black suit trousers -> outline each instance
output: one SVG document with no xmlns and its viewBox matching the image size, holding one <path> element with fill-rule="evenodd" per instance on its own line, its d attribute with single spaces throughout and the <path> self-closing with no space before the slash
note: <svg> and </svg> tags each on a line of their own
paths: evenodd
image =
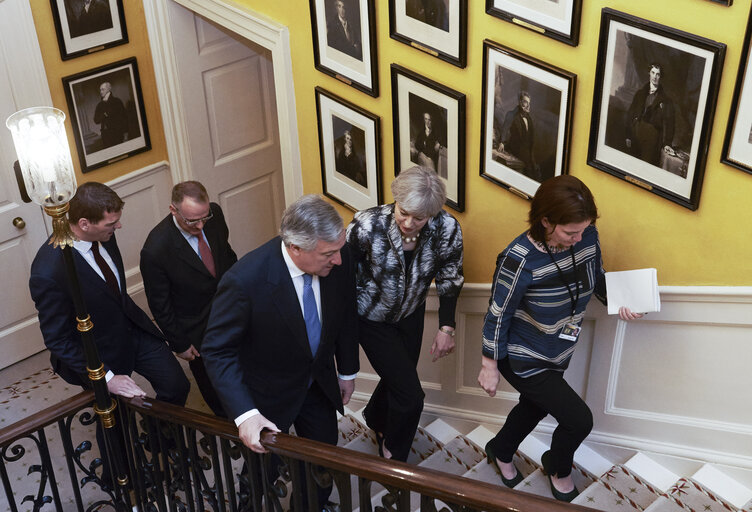
<svg viewBox="0 0 752 512">
<path fill-rule="evenodd" d="M 511 462 L 519 445 L 541 420 L 549 414 L 559 423 L 552 436 L 551 451 L 555 474 L 560 478 L 568 476 L 572 468 L 574 453 L 590 432 L 593 425 L 592 413 L 587 405 L 563 378 L 563 372 L 549 370 L 526 378 L 516 375 L 511 368 L 507 357 L 497 363 L 500 373 L 520 394 L 520 401 L 510 412 L 501 430 L 491 442 L 494 452 L 502 462 Z"/>
<path fill-rule="evenodd" d="M 424 395 L 417 371 L 417 366 L 420 355 L 424 323 L 425 303 L 408 317 L 395 323 L 375 322 L 360 317 L 360 342 L 371 364 L 381 378 L 363 413 L 369 428 L 384 435 L 384 443 L 395 460 L 406 461 L 411 447 L 423 408 Z"/>
</svg>

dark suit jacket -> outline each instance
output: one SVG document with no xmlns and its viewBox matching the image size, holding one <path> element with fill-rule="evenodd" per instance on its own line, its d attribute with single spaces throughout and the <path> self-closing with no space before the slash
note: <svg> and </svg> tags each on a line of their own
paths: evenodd
<svg viewBox="0 0 752 512">
<path fill-rule="evenodd" d="M 229 233 L 222 211 L 218 204 L 211 202 L 212 219 L 205 224 L 204 231 L 213 255 L 217 276 L 213 277 L 174 223 L 172 214 L 168 214 L 149 234 L 141 251 L 140 267 L 148 303 L 155 320 L 167 338 L 171 349 L 178 353 L 185 352 L 191 345 L 200 350 L 213 298 L 219 281 L 226 271 L 238 260 L 228 241 Z"/>
<path fill-rule="evenodd" d="M 336 14 L 332 18 L 327 26 L 327 42 L 329 46 L 347 54 L 358 60 L 362 60 L 362 50 L 360 42 L 361 36 L 360 25 L 358 20 L 348 12 L 346 15 L 350 39 L 348 40 L 344 27 Z"/>
<path fill-rule="evenodd" d="M 628 121 L 626 129 L 627 137 L 632 140 L 633 146 L 631 152 L 636 156 L 656 165 L 660 165 L 660 152 L 663 146 L 673 146 L 675 116 L 673 103 L 661 85 L 658 86 L 653 103 L 646 107 L 646 102 L 649 96 L 650 84 L 648 83 L 636 92 L 628 112 Z M 646 123 L 656 130 L 646 129 L 641 123 Z"/>
<path fill-rule="evenodd" d="M 114 236 L 109 241 L 102 244 L 116 265 L 121 285 L 121 297 L 117 296 L 109 290 L 105 282 L 89 265 L 76 249 L 71 249 L 85 304 L 94 325 L 93 334 L 105 370 L 111 370 L 116 374 L 129 374 L 134 370 L 136 354 L 131 341 L 136 330 L 143 331 L 157 343 L 164 343 L 164 338 L 145 312 L 138 307 L 125 291 L 125 276 L 122 258 Z M 62 250 L 45 243 L 39 250 L 32 264 L 29 286 L 32 298 L 39 313 L 39 321 L 45 344 L 51 353 L 51 362 L 54 370 L 70 383 L 80 385 L 80 376 L 86 383 L 86 364 L 80 336 L 76 328 L 75 309 L 69 289 Z"/>
<path fill-rule="evenodd" d="M 311 354 L 302 312 L 293 284 L 281 252 L 281 239 L 277 237 L 242 258 L 222 278 L 215 297 L 202 349 L 203 358 L 211 380 L 230 418 L 235 418 L 255 407 L 268 419 L 283 429 L 289 428 L 298 414 L 308 391 L 310 378 L 317 382 L 334 407 L 343 410 L 333 356 L 340 374 L 349 375 L 357 373 L 359 366 L 356 305 L 354 293 L 354 275 L 348 247 L 342 249 L 342 265 L 334 267 L 327 277 L 320 278 L 322 319 L 321 343 L 315 357 Z"/>
</svg>

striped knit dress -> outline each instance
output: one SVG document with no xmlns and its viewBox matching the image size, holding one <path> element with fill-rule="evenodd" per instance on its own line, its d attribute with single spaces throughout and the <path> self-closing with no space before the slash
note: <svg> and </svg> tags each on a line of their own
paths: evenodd
<svg viewBox="0 0 752 512">
<path fill-rule="evenodd" d="M 581 241 L 573 246 L 575 266 L 569 249 L 553 251 L 551 256 L 542 248 L 538 248 L 525 233 L 516 238 L 497 258 L 492 294 L 483 327 L 483 356 L 499 360 L 508 357 L 512 371 L 524 378 L 548 370 L 563 371 L 567 368 L 577 342 L 558 338 L 566 323 L 581 324 L 588 303 L 593 293 L 605 304 L 605 280 L 597 229 L 591 225 L 584 231 Z M 577 302 L 572 316 L 572 297 Z"/>
</svg>

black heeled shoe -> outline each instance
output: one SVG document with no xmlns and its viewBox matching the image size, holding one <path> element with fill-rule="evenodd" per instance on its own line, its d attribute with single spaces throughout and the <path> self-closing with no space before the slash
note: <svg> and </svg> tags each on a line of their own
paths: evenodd
<svg viewBox="0 0 752 512">
<path fill-rule="evenodd" d="M 550 449 L 542 454 L 541 461 L 543 468 L 543 472 L 547 475 L 549 482 L 551 491 L 554 498 L 559 501 L 570 502 L 579 495 L 579 493 L 576 487 L 571 491 L 565 493 L 556 489 L 552 481 L 551 475 L 553 475 Z"/>
<path fill-rule="evenodd" d="M 498 471 L 502 481 L 505 486 L 509 488 L 513 488 L 521 482 L 524 478 L 520 471 L 515 466 L 516 474 L 513 478 L 509 479 L 505 478 L 496 460 L 496 457 L 490 445 L 490 440 L 485 447 L 486 456 L 489 463 L 495 465 Z"/>
</svg>

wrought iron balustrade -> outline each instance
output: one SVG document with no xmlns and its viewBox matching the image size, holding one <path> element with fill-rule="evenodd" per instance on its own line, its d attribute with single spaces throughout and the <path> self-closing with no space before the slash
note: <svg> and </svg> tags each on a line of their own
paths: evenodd
<svg viewBox="0 0 752 512">
<path fill-rule="evenodd" d="M 432 470 L 284 434 L 264 433 L 261 440 L 269 453 L 261 455 L 254 453 L 240 443 L 234 423 L 216 417 L 149 399 L 121 399 L 116 410 L 130 475 L 127 496 L 117 487 L 113 490 L 103 478 L 101 461 L 92 454 L 93 436 L 74 445 L 70 429 L 76 424 L 89 425 L 97 420 L 91 409 L 93 393 L 85 392 L 0 431 L 0 473 L 11 511 L 24 510 L 129 510 L 132 502 L 135 510 L 152 512 L 157 511 L 310 511 L 319 509 L 320 489 L 335 488 L 326 509 L 336 511 L 408 511 L 419 505 L 422 511 L 472 511 L 477 510 L 535 512 L 591 511 L 584 508 Z M 25 457 L 34 457 L 29 473 L 40 476 L 36 492 L 17 496 L 9 476 L 13 470 L 12 466 Z M 56 433 L 65 458 L 67 474 L 59 474 L 54 467 L 47 438 Z M 378 504 L 373 505 L 372 491 L 377 484 L 386 488 Z M 37 450 L 25 448 L 23 442 L 31 443 Z M 65 493 L 72 504 L 61 498 Z"/>
</svg>

